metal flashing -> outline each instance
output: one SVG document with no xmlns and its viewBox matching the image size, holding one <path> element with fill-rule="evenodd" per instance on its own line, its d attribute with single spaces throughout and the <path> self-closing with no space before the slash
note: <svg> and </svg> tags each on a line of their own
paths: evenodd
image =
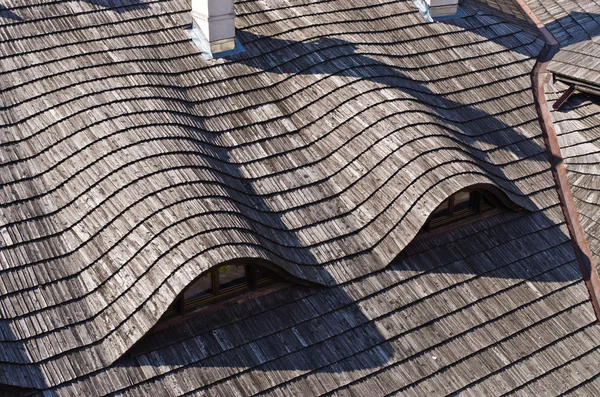
<svg viewBox="0 0 600 397">
<path fill-rule="evenodd" d="M 231 56 L 244 52 L 245 50 L 239 39 L 235 38 L 235 44 L 234 49 L 216 52 L 212 52 L 210 43 L 196 22 L 193 21 L 191 25 L 186 30 L 186 32 L 201 52 L 205 60 L 209 60 Z"/>
<path fill-rule="evenodd" d="M 431 6 L 427 0 L 413 0 L 413 2 L 426 21 L 431 22 L 442 21 L 456 19 L 465 17 L 465 13 L 460 9 L 459 4 L 454 4 L 439 6 Z"/>
</svg>

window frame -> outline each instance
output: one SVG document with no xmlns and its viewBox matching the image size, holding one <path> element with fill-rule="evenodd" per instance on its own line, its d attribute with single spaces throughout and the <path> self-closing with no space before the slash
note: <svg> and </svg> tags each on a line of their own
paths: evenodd
<svg viewBox="0 0 600 397">
<path fill-rule="evenodd" d="M 246 292 L 250 292 L 258 290 L 259 286 L 269 284 L 274 284 L 282 281 L 273 273 L 263 267 L 255 264 L 249 263 L 233 262 L 235 263 L 226 263 L 215 266 L 203 273 L 193 282 L 185 288 L 165 314 L 168 318 L 177 315 L 184 315 L 197 309 L 205 306 L 209 303 L 225 300 L 242 294 Z M 244 283 L 222 290 L 221 285 L 219 269 L 225 266 L 244 266 L 245 275 L 246 279 Z M 194 285 L 197 281 L 206 276 L 210 272 L 211 283 L 210 294 L 196 298 L 187 300 L 185 298 L 185 292 Z M 260 270 L 266 273 L 266 277 L 258 278 L 258 271 Z"/>
<path fill-rule="evenodd" d="M 210 311 L 246 300 L 255 298 L 293 285 L 313 287 L 318 285 L 290 274 L 282 268 L 265 259 L 255 258 L 240 258 L 223 262 L 204 271 L 183 289 L 162 316 L 155 328 L 156 330 L 180 323 L 188 318 L 193 317 L 205 312 Z M 262 271 L 267 277 L 253 279 L 254 275 L 249 276 L 249 280 L 254 288 L 238 288 L 216 295 L 212 294 L 198 300 L 196 305 L 185 307 L 185 293 L 199 280 L 209 272 L 215 273 L 221 266 L 240 265 L 253 266 L 256 271 Z"/>
<path fill-rule="evenodd" d="M 523 213 L 523 209 L 511 202 L 501 190 L 493 186 L 477 184 L 455 192 L 439 204 L 432 212 L 418 233 L 416 238 L 422 238 L 458 228 L 479 220 L 484 219 L 488 217 L 497 215 L 510 209 Z M 456 202 L 456 196 L 462 192 L 470 192 L 470 200 L 469 209 L 458 211 L 461 213 L 454 213 L 454 209 Z M 431 219 L 431 215 L 437 212 L 438 209 L 444 202 L 448 203 L 448 215 L 437 219 Z"/>
</svg>

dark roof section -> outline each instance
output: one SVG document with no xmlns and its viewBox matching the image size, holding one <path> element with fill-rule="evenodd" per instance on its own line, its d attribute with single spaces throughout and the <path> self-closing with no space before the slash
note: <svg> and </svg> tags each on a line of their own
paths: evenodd
<svg viewBox="0 0 600 397">
<path fill-rule="evenodd" d="M 525 0 L 525 2 L 533 12 L 546 26 L 552 33 L 557 40 L 564 46 L 587 40 L 597 35 L 600 25 L 600 1 L 596 0 Z"/>
<path fill-rule="evenodd" d="M 600 92 L 600 1 L 594 0 L 525 0 L 534 13 L 544 23 L 561 45 L 561 49 L 548 66 L 548 70 L 573 82 L 592 86 Z"/>
<path fill-rule="evenodd" d="M 169 395 L 252 395 L 260 393 L 275 396 L 354 395 L 382 396 L 395 391 L 417 396 L 456 393 L 477 396 L 518 392 L 523 395 L 546 395 L 576 388 L 580 391 L 597 389 L 597 383 L 587 382 L 600 374 L 600 332 L 576 263 L 558 204 L 553 202 L 549 208 L 524 216 L 512 213 L 485 220 L 456 231 L 412 244 L 391 267 L 334 287 L 317 289 L 293 287 L 238 305 L 203 315 L 184 324 L 149 335 L 126 356 L 108 368 L 51 390 L 50 395 L 162 395 L 168 390 Z"/>
<path fill-rule="evenodd" d="M 43 388 L 59 385 L 111 365 L 152 327 L 183 288 L 205 270 L 228 259 L 251 257 L 267 259 L 297 277 L 335 286 L 383 269 L 412 240 L 433 209 L 450 194 L 477 182 L 497 185 L 516 203 L 534 212 L 557 203 L 532 99 L 529 73 L 543 43 L 531 34 L 466 5 L 467 18 L 427 25 L 410 1 L 317 1 L 308 3 L 237 2 L 239 36 L 247 52 L 207 64 L 184 32 L 189 12 L 189 0 L 45 2 L 36 5 L 24 0 L 11 2 L 10 12 L 23 20 L 0 17 L 1 102 L 0 167 L 0 267 L 0 382 Z M 482 255 L 513 257 L 512 249 L 497 253 L 492 247 Z M 538 232 L 539 218 L 524 227 Z"/>
</svg>

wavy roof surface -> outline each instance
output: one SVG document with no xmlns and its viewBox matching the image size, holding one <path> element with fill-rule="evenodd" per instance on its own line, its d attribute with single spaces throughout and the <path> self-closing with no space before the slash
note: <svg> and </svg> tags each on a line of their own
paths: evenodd
<svg viewBox="0 0 600 397">
<path fill-rule="evenodd" d="M 60 385 L 46 392 L 59 396 L 82 395 L 117 395 L 136 396 L 159 395 L 261 395 L 277 396 L 356 395 L 381 396 L 393 393 L 419 396 L 457 393 L 467 396 L 496 395 L 557 395 L 568 392 L 595 396 L 599 391 L 600 332 L 564 226 L 560 208 L 556 203 L 526 216 L 509 213 L 430 239 L 414 243 L 389 267 L 331 288 L 290 287 L 247 302 L 202 315 L 185 323 L 148 335 L 124 357 L 109 367 Z"/>
<path fill-rule="evenodd" d="M 67 396 L 80 385 L 103 394 L 106 387 L 131 387 L 121 382 L 142 384 L 173 363 L 164 362 L 168 349 L 151 352 L 157 362 L 116 361 L 147 333 L 185 287 L 208 268 L 233 258 L 263 258 L 291 276 L 333 288 L 318 293 L 326 300 L 349 294 L 343 310 L 330 309 L 351 323 L 347 310 L 359 311 L 378 332 L 383 332 L 347 287 L 368 280 L 377 286 L 403 284 L 407 275 L 391 280 L 386 266 L 408 246 L 435 207 L 453 192 L 481 182 L 499 187 L 511 201 L 532 212 L 513 228 L 497 229 L 523 238 L 503 246 L 501 232 L 483 237 L 482 263 L 502 255 L 516 264 L 540 254 L 529 250 L 543 242 L 555 248 L 567 241 L 532 99 L 530 73 L 542 43 L 535 35 L 465 4 L 466 18 L 427 24 L 410 1 L 318 1 L 314 2 L 242 1 L 236 3 L 238 36 L 247 51 L 226 59 L 206 62 L 183 30 L 189 22 L 189 1 L 19 1 L 0 8 L 1 105 L 0 166 L 0 363 L 0 383 L 40 389 Z M 571 274 L 572 249 L 562 247 L 565 276 L 542 281 L 548 288 L 540 297 L 566 288 L 583 327 L 592 321 L 580 278 Z M 565 310 L 560 300 L 543 303 L 552 319 Z M 406 318 L 413 309 L 395 300 L 388 309 Z M 192 334 L 177 344 L 176 354 L 185 356 L 189 340 L 202 340 Z M 300 313 L 307 303 L 301 290 L 292 310 Z M 443 238 L 462 254 L 469 247 Z M 367 337 L 364 351 L 379 345 Z M 437 257 L 418 265 L 436 266 Z M 528 296 L 543 288 L 527 286 Z M 226 351 L 229 347 L 225 338 L 218 343 Z M 442 301 L 455 299 L 440 291 Z M 461 279 L 452 273 L 450 285 Z M 188 359 L 199 360 L 196 351 Z"/>
</svg>

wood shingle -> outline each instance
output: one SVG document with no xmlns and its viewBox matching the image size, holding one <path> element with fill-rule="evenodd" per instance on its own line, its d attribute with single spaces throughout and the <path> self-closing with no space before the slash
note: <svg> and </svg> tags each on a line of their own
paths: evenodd
<svg viewBox="0 0 600 397">
<path fill-rule="evenodd" d="M 544 43 L 531 29 L 471 2 L 462 4 L 463 17 L 428 24 L 411 1 L 236 1 L 236 33 L 246 52 L 207 62 L 187 34 L 190 0 L 112 0 L 44 1 L 14 0 L 0 3 L 0 367 L 0 384 L 36 389 L 31 395 L 61 396 L 84 395 L 335 395 L 545 393 L 592 388 L 599 371 L 586 364 L 598 356 L 598 329 L 559 206 L 531 92 L 530 74 Z M 249 258 L 263 260 L 290 280 L 301 283 L 149 333 L 183 290 L 205 271 L 224 262 Z M 450 195 L 480 183 L 496 188 L 525 213 L 508 212 L 410 244 L 436 207 Z M 583 160 L 594 167 L 592 150 L 568 156 L 570 170 Z M 583 130 L 593 130 L 595 111 L 578 116 Z"/>
</svg>

